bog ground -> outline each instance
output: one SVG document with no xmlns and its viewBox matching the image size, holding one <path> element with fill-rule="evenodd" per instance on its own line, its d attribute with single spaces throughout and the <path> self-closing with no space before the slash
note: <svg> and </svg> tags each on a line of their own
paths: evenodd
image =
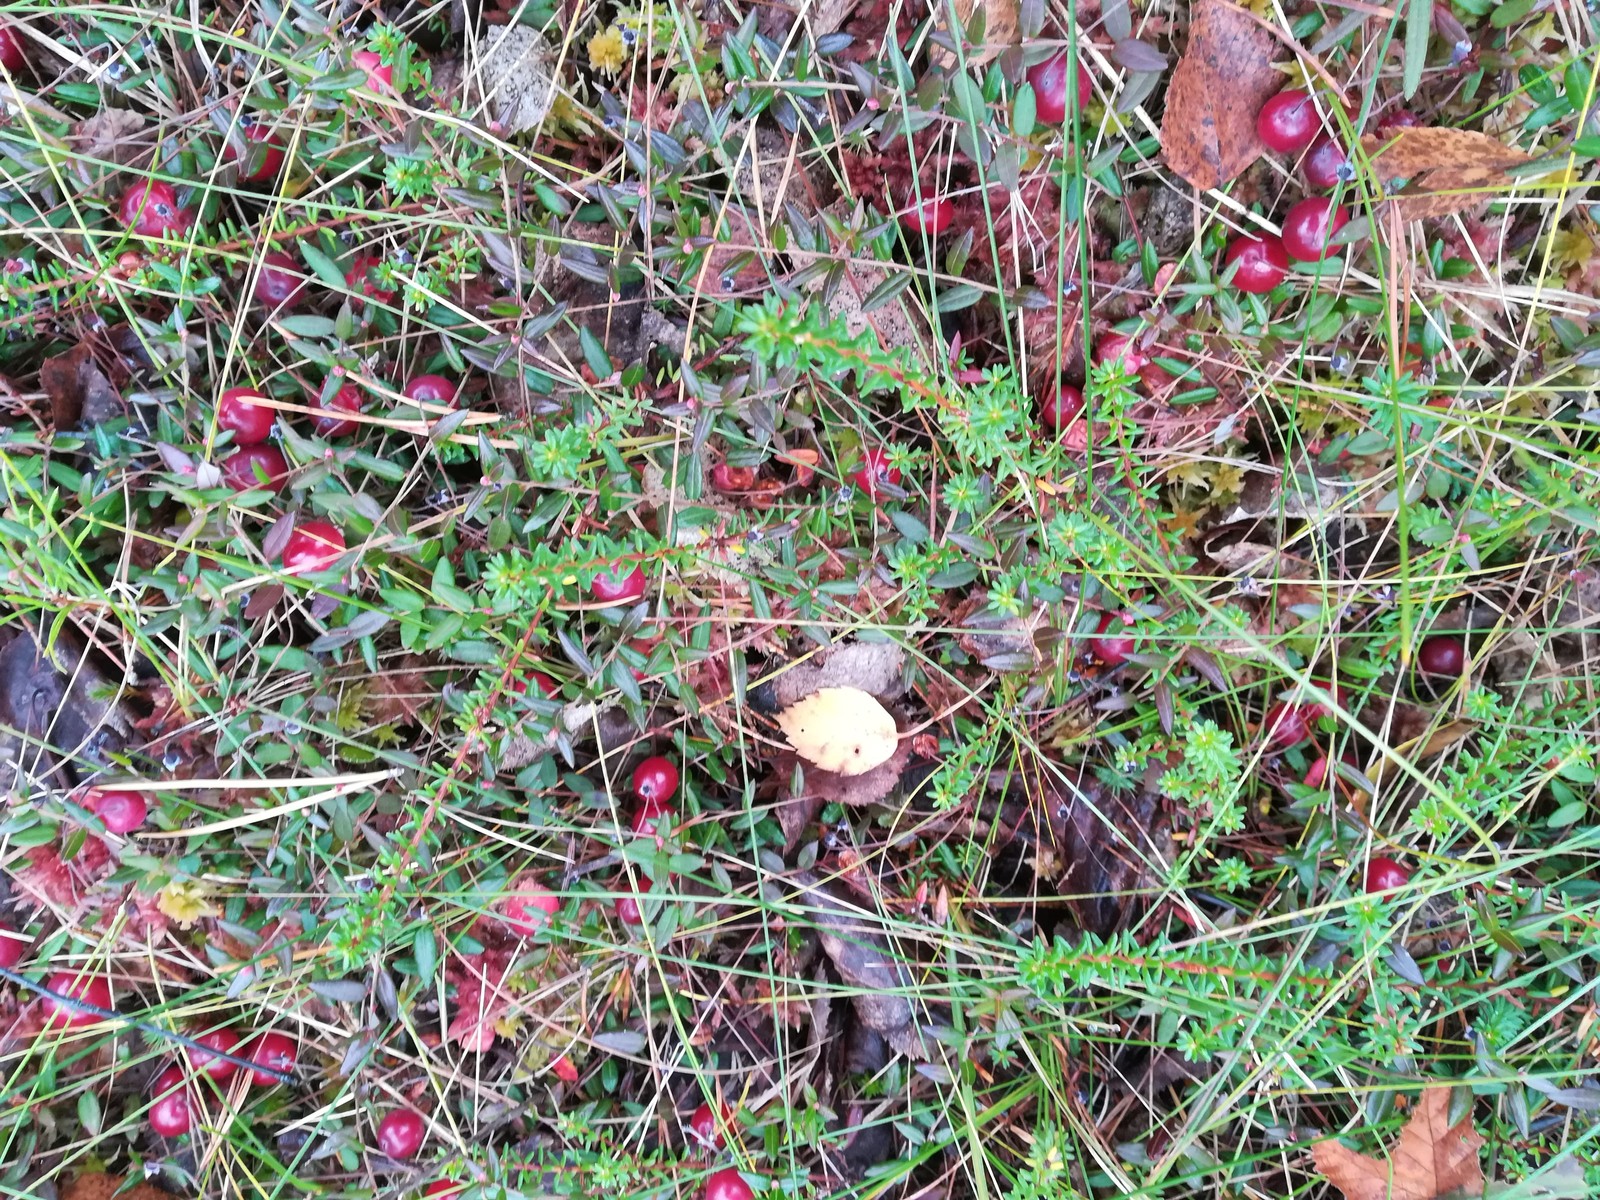
<svg viewBox="0 0 1600 1200">
<path fill-rule="evenodd" d="M 1600 642 L 1596 18 L 1547 0 L 933 2 L 672 0 L 50 4 L 29 0 L 0 12 L 0 1195 L 30 1197 L 601 1197 L 618 1200 L 1588 1197 L 1600 1193 L 1600 833 L 1595 756 Z"/>
</svg>

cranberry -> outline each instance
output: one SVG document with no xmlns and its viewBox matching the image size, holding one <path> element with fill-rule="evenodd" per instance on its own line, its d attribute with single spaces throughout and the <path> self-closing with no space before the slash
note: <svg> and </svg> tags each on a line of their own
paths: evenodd
<svg viewBox="0 0 1600 1200">
<path fill-rule="evenodd" d="M 645 594 L 647 583 L 642 567 L 635 566 L 626 576 L 619 576 L 615 569 L 597 575 L 591 585 L 591 595 L 600 602 L 607 604 L 630 603 L 639 599 Z"/>
<path fill-rule="evenodd" d="M 1282 240 L 1274 235 L 1257 236 L 1246 234 L 1233 239 L 1224 257 L 1224 268 L 1230 267 L 1236 262 L 1240 264 L 1232 277 L 1233 287 L 1250 294 L 1261 294 L 1269 292 L 1284 280 L 1288 269 L 1288 257 Z"/>
<path fill-rule="evenodd" d="M 280 1081 L 270 1072 L 289 1073 L 294 1070 L 297 1058 L 297 1043 L 288 1035 L 275 1031 L 264 1031 L 251 1038 L 239 1055 L 261 1068 L 251 1071 L 251 1082 L 261 1086 L 272 1086 Z"/>
<path fill-rule="evenodd" d="M 1349 211 L 1343 206 L 1335 205 L 1331 199 L 1319 196 L 1302 199 L 1290 209 L 1284 220 L 1282 240 L 1284 248 L 1290 257 L 1300 261 L 1311 262 L 1323 260 L 1329 252 L 1329 241 L 1350 219 Z"/>
<path fill-rule="evenodd" d="M 276 410 L 253 402 L 266 399 L 265 394 L 257 389 L 246 387 L 236 387 L 224 391 L 217 403 L 217 421 L 220 428 L 233 432 L 235 446 L 250 446 L 265 442 L 272 433 L 276 420 Z"/>
<path fill-rule="evenodd" d="M 1067 51 L 1063 49 L 1051 57 L 1029 68 L 1025 78 L 1034 90 L 1036 119 L 1043 124 L 1062 124 L 1067 114 Z M 1093 81 L 1081 61 L 1078 66 L 1077 85 L 1078 108 L 1082 110 L 1091 99 Z"/>
<path fill-rule="evenodd" d="M 367 72 L 366 88 L 376 93 L 386 93 L 393 90 L 393 66 L 383 64 L 381 56 L 375 52 L 364 50 L 352 53 L 352 62 L 354 66 Z"/>
<path fill-rule="evenodd" d="M 1081 390 L 1068 384 L 1061 383 L 1041 402 L 1039 414 L 1040 424 L 1057 435 L 1078 420 L 1085 407 L 1085 401 Z"/>
<path fill-rule="evenodd" d="M 155 238 L 180 235 L 188 231 L 194 223 L 194 212 L 179 205 L 174 188 L 166 182 L 152 180 L 133 184 L 124 191 L 120 200 L 119 211 L 122 223 L 131 232 L 140 236 Z"/>
<path fill-rule="evenodd" d="M 242 166 L 237 180 L 243 184 L 270 182 L 278 176 L 285 160 L 285 142 L 274 130 L 264 123 L 257 121 L 241 129 L 242 136 L 248 141 L 264 144 L 266 149 L 254 171 Z M 225 147 L 222 159 L 227 162 L 235 161 L 240 157 L 231 140 Z M 246 162 L 256 156 L 252 154 L 246 157 Z"/>
<path fill-rule="evenodd" d="M 24 934 L 0 924 L 0 968 L 13 969 L 21 962 L 26 952 L 32 944 L 32 939 Z"/>
<path fill-rule="evenodd" d="M 707 1179 L 701 1200 L 753 1200 L 754 1193 L 737 1170 L 728 1168 L 714 1173 Z"/>
<path fill-rule="evenodd" d="M 221 461 L 220 468 L 224 482 L 237 493 L 262 488 L 278 492 L 283 490 L 289 476 L 289 465 L 281 450 L 271 444 L 239 447 Z M 258 475 L 258 470 L 265 479 L 265 483 Z"/>
<path fill-rule="evenodd" d="M 643 924 L 643 917 L 636 896 L 620 896 L 615 903 L 615 910 L 618 917 L 624 924 L 637 926 Z"/>
<path fill-rule="evenodd" d="M 441 1200 L 449 1200 L 465 1191 L 465 1184 L 446 1179 L 440 1179 L 432 1182 L 424 1189 L 423 1195 L 429 1197 L 437 1197 Z"/>
<path fill-rule="evenodd" d="M 1456 677 L 1460 675 L 1466 659 L 1464 639 L 1459 636 L 1446 634 L 1437 634 L 1425 638 L 1419 646 L 1417 657 L 1418 665 L 1426 674 Z"/>
<path fill-rule="evenodd" d="M 1378 119 L 1375 128 L 1378 133 L 1386 133 L 1405 128 L 1419 127 L 1422 123 L 1421 119 L 1413 112 L 1404 108 L 1397 108 L 1388 111 Z"/>
<path fill-rule="evenodd" d="M 0 24 L 0 65 L 10 74 L 15 75 L 23 71 L 27 63 L 25 40 L 13 24 Z"/>
<path fill-rule="evenodd" d="M 89 795 L 87 805 L 111 833 L 122 835 L 138 829 L 144 824 L 148 814 L 148 804 L 140 792 L 121 790 L 96 790 Z"/>
<path fill-rule="evenodd" d="M 900 215 L 900 221 L 909 230 L 929 235 L 936 235 L 947 229 L 954 219 L 955 209 L 954 203 L 945 197 L 928 198 Z"/>
<path fill-rule="evenodd" d="M 746 467 L 733 467 L 726 463 L 719 463 L 713 467 L 710 473 L 710 481 L 713 489 L 720 492 L 740 492 L 749 491 L 754 486 L 757 476 L 757 469 Z"/>
<path fill-rule="evenodd" d="M 649 757 L 638 764 L 631 777 L 631 786 L 635 796 L 647 804 L 665 804 L 674 796 L 679 785 L 680 775 L 678 768 L 670 759 L 660 755 Z"/>
<path fill-rule="evenodd" d="M 1349 159 L 1343 147 L 1332 135 L 1323 134 L 1311 147 L 1300 165 L 1308 187 L 1319 190 L 1331 189 L 1342 180 L 1347 181 L 1353 177 L 1349 171 Z"/>
<path fill-rule="evenodd" d="M 1329 778 L 1332 760 L 1327 756 L 1323 755 L 1315 759 L 1308 768 L 1304 780 L 1305 785 L 1314 789 L 1320 789 Z M 1340 761 L 1356 770 L 1360 770 L 1360 764 L 1354 755 L 1347 752 L 1340 756 Z M 1338 777 L 1335 771 L 1334 776 L 1336 782 Z"/>
<path fill-rule="evenodd" d="M 347 436 L 359 428 L 359 422 L 327 414 L 339 412 L 360 412 L 362 405 L 362 395 L 354 385 L 344 384 L 328 398 L 324 400 L 325 390 L 308 397 L 309 406 L 321 410 L 323 415 L 314 416 L 311 423 L 318 434 L 329 438 Z"/>
<path fill-rule="evenodd" d="M 447 378 L 437 375 L 426 374 L 412 378 L 406 385 L 403 394 L 408 398 L 419 403 L 432 403 L 451 407 L 455 406 L 458 394 L 457 386 Z"/>
<path fill-rule="evenodd" d="M 1369 894 L 1380 894 L 1400 889 L 1409 882 L 1410 872 L 1393 859 L 1385 856 L 1374 856 L 1369 859 L 1366 866 L 1364 880 L 1364 890 Z"/>
<path fill-rule="evenodd" d="M 1127 335 L 1112 333 L 1101 338 L 1094 349 L 1094 360 L 1098 365 L 1120 360 L 1124 373 L 1131 376 L 1137 376 L 1152 363 L 1151 358 L 1133 346 L 1132 338 Z"/>
<path fill-rule="evenodd" d="M 239 1069 L 237 1064 L 212 1052 L 219 1051 L 225 1054 L 236 1054 L 241 1038 L 230 1029 L 222 1028 L 203 1033 L 192 1039 L 209 1049 L 187 1048 L 187 1055 L 191 1066 L 197 1071 L 202 1070 L 219 1084 L 226 1083 L 236 1075 Z"/>
<path fill-rule="evenodd" d="M 56 972 L 48 977 L 45 987 L 66 999 L 60 1001 L 48 997 L 44 1002 L 48 1025 L 84 1026 L 102 1020 L 98 1014 L 80 1006 L 80 1004 L 108 1010 L 112 1007 L 113 999 L 110 985 L 107 977 L 65 970 Z"/>
<path fill-rule="evenodd" d="M 504 918 L 504 925 L 519 937 L 534 936 L 559 910 L 560 902 L 556 895 L 536 883 L 532 875 L 524 875 L 511 882 L 510 892 L 498 907 Z"/>
<path fill-rule="evenodd" d="M 1321 128 L 1320 119 L 1307 91 L 1295 89 L 1281 92 L 1267 101 L 1258 114 L 1257 131 L 1260 138 L 1272 151 L 1285 154 L 1297 154 L 1309 146 Z"/>
<path fill-rule="evenodd" d="M 152 1093 L 154 1100 L 148 1112 L 148 1120 L 153 1132 L 162 1137 L 178 1137 L 188 1132 L 193 1124 L 189 1101 L 182 1068 L 175 1064 L 164 1069 L 154 1083 Z"/>
<path fill-rule="evenodd" d="M 346 276 L 346 285 L 354 295 L 370 297 L 382 304 L 390 303 L 395 297 L 395 291 L 382 287 L 373 277 L 373 271 L 383 262 L 379 257 L 368 255 L 358 255 L 352 262 Z"/>
<path fill-rule="evenodd" d="M 258 302 L 269 309 L 288 309 L 297 305 L 305 293 L 307 281 L 296 259 L 285 251 L 272 251 L 263 256 L 262 265 L 256 279 L 254 294 Z"/>
<path fill-rule="evenodd" d="M 1126 662 L 1135 649 L 1135 639 L 1131 632 L 1126 632 L 1132 623 L 1128 615 L 1107 612 L 1103 616 L 1098 627 L 1099 636 L 1091 640 L 1089 649 L 1091 654 L 1106 666 L 1119 666 Z M 1104 636 L 1114 630 L 1120 630 L 1115 636 Z"/>
<path fill-rule="evenodd" d="M 426 1137 L 426 1123 L 418 1113 L 405 1109 L 397 1109 L 386 1114 L 379 1123 L 376 1134 L 378 1148 L 386 1155 L 396 1160 L 409 1160 L 419 1151 Z"/>
<path fill-rule="evenodd" d="M 702 1103 L 693 1113 L 688 1123 L 688 1129 L 691 1142 L 698 1147 L 707 1151 L 721 1150 L 725 1143 L 722 1128 L 732 1117 L 725 1105 L 721 1107 L 721 1121 L 709 1103 Z"/>
<path fill-rule="evenodd" d="M 1262 727 L 1270 746 L 1276 748 L 1287 748 L 1305 741 L 1311 737 L 1313 724 L 1325 713 L 1321 706 L 1311 703 L 1296 704 L 1280 701 L 1268 708 Z"/>
<path fill-rule="evenodd" d="M 630 830 L 637 835 L 655 833 L 662 819 L 666 818 L 669 822 L 674 815 L 674 807 L 663 801 L 645 801 L 636 808 L 630 822 Z"/>
<path fill-rule="evenodd" d="M 325 571 L 334 564 L 347 548 L 343 533 L 328 521 L 312 520 L 304 523 L 292 531 L 283 550 L 282 559 L 285 570 L 289 575 Z"/>
<path fill-rule="evenodd" d="M 890 465 L 887 450 L 882 447 L 864 448 L 862 465 L 851 475 L 855 484 L 871 498 L 876 498 L 881 484 L 898 485 L 902 477 L 900 470 Z"/>
<path fill-rule="evenodd" d="M 559 686 L 553 678 L 543 672 L 533 671 L 529 677 L 545 697 L 554 697 L 558 694 Z M 528 688 L 528 679 L 513 678 L 508 684 L 509 690 L 518 695 L 526 695 Z"/>
</svg>

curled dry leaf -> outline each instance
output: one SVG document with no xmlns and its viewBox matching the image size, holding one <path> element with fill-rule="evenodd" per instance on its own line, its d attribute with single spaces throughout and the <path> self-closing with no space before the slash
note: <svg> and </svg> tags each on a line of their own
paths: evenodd
<svg viewBox="0 0 1600 1200">
<path fill-rule="evenodd" d="M 892 715 L 870 694 L 854 687 L 828 687 L 779 712 L 775 719 L 798 756 L 818 767 L 845 776 L 859 776 L 887 762 L 894 754 L 900 738 Z"/>
<path fill-rule="evenodd" d="M 1443 127 L 1417 127 L 1363 137 L 1363 149 L 1372 160 L 1381 180 L 1408 179 L 1405 189 L 1387 200 L 1405 221 L 1446 216 L 1470 210 L 1508 185 L 1507 170 L 1532 160 L 1529 155 L 1483 133 Z"/>
<path fill-rule="evenodd" d="M 1200 0 L 1194 5 L 1188 45 L 1174 72 L 1168 92 L 1161 133 L 1163 155 L 1172 170 L 1195 187 L 1205 191 L 1229 183 L 1260 155 L 1263 149 L 1256 132 L 1256 117 L 1262 105 L 1283 87 L 1284 77 L 1271 65 L 1279 43 L 1244 10 L 1222 0 Z"/>
<path fill-rule="evenodd" d="M 1312 1148 L 1314 1165 L 1342 1192 L 1346 1200 L 1433 1200 L 1446 1195 L 1480 1196 L 1485 1185 L 1477 1153 L 1484 1140 L 1473 1128 L 1470 1114 L 1452 1126 L 1449 1121 L 1450 1087 L 1433 1087 L 1425 1090 L 1387 1158 L 1377 1158 L 1351 1150 L 1336 1140 L 1323 1141 Z"/>
</svg>

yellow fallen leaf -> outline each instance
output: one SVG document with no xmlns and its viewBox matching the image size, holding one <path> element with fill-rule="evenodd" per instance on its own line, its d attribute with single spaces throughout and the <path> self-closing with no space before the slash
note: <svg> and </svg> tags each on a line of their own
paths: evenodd
<svg viewBox="0 0 1600 1200">
<path fill-rule="evenodd" d="M 847 777 L 862 774 L 886 762 L 893 755 L 898 742 L 898 732 L 892 715 L 871 694 L 853 687 L 826 687 L 780 712 L 775 719 L 798 755 L 814 765 Z"/>
</svg>

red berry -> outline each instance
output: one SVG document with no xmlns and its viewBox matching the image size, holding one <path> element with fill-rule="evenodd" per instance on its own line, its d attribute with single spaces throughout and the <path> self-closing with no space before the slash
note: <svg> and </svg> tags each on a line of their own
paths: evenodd
<svg viewBox="0 0 1600 1200">
<path fill-rule="evenodd" d="M 678 768 L 670 759 L 659 755 L 649 757 L 638 764 L 631 777 L 631 786 L 635 796 L 646 804 L 665 804 L 674 796 L 679 785 L 680 775 Z"/>
<path fill-rule="evenodd" d="M 13 24 L 0 24 L 0 66 L 13 75 L 20 73 L 25 67 L 27 62 L 25 40 Z"/>
<path fill-rule="evenodd" d="M 383 287 L 372 277 L 373 270 L 381 264 L 382 260 L 376 256 L 366 255 L 358 255 L 352 262 L 346 276 L 346 285 L 356 296 L 367 296 L 383 304 L 391 302 L 395 296 L 395 291 Z"/>
<path fill-rule="evenodd" d="M 254 171 L 242 166 L 237 180 L 244 185 L 273 181 L 279 173 L 285 160 L 285 143 L 275 130 L 263 122 L 255 121 L 241 128 L 241 133 L 247 141 L 265 144 L 266 149 Z M 222 159 L 227 162 L 235 161 L 240 157 L 231 140 L 225 147 Z M 250 154 L 246 159 L 247 163 L 257 156 Z"/>
<path fill-rule="evenodd" d="M 116 834 L 126 834 L 138 829 L 144 824 L 148 814 L 148 804 L 140 792 L 121 790 L 96 790 L 89 795 L 86 806 L 98 816 L 109 832 Z"/>
<path fill-rule="evenodd" d="M 754 1193 L 736 1169 L 728 1168 L 714 1173 L 707 1179 L 701 1200 L 753 1200 Z"/>
<path fill-rule="evenodd" d="M 624 924 L 633 925 L 642 925 L 643 921 L 642 914 L 636 896 L 622 896 L 615 901 L 615 910 L 618 917 Z"/>
<path fill-rule="evenodd" d="M 309 406 L 321 410 L 325 414 L 340 412 L 360 412 L 362 405 L 361 392 L 353 384 L 344 384 L 325 400 L 325 389 L 308 397 Z M 319 435 L 329 438 L 347 436 L 359 428 L 359 422 L 331 415 L 318 415 L 312 418 L 313 427 Z"/>
<path fill-rule="evenodd" d="M 629 603 L 642 598 L 646 590 L 647 582 L 642 567 L 636 567 L 625 576 L 619 576 L 614 570 L 597 575 L 591 585 L 591 595 L 597 600 L 606 604 Z"/>
<path fill-rule="evenodd" d="M 32 939 L 25 934 L 0 925 L 0 968 L 13 969 L 21 962 L 26 952 L 32 944 Z"/>
<path fill-rule="evenodd" d="M 225 483 L 236 492 L 264 489 L 280 492 L 284 489 L 289 473 L 289 465 L 281 450 L 271 445 L 252 445 L 238 448 L 222 460 L 219 465 Z M 258 469 L 266 481 L 258 477 Z"/>
<path fill-rule="evenodd" d="M 245 1045 L 240 1055 L 261 1068 L 251 1071 L 251 1083 L 262 1086 L 271 1086 L 280 1082 L 271 1072 L 289 1073 L 293 1071 L 297 1061 L 297 1043 L 288 1035 L 275 1031 L 264 1031 L 253 1036 Z"/>
<path fill-rule="evenodd" d="M 1296 745 L 1310 738 L 1315 721 L 1324 713 L 1320 705 L 1312 704 L 1297 704 L 1281 701 L 1270 706 L 1265 716 L 1262 728 L 1270 746 L 1277 748 L 1286 748 Z"/>
<path fill-rule="evenodd" d="M 1153 362 L 1150 357 L 1134 347 L 1132 338 L 1124 334 L 1110 333 L 1101 338 L 1094 349 L 1094 360 L 1097 365 L 1120 360 L 1124 373 L 1136 377 Z"/>
<path fill-rule="evenodd" d="M 241 1038 L 230 1029 L 220 1028 L 198 1035 L 193 1040 L 208 1048 L 204 1050 L 187 1047 L 187 1056 L 192 1067 L 198 1071 L 202 1070 L 219 1084 L 226 1083 L 236 1075 L 239 1069 L 237 1064 L 209 1051 L 220 1051 L 227 1054 L 236 1054 Z"/>
<path fill-rule="evenodd" d="M 1236 262 L 1240 264 L 1232 277 L 1233 286 L 1243 292 L 1257 295 L 1269 292 L 1285 279 L 1288 268 L 1288 257 L 1282 240 L 1274 235 L 1257 236 L 1246 234 L 1233 239 L 1224 257 L 1224 270 Z"/>
<path fill-rule="evenodd" d="M 555 697 L 559 690 L 559 686 L 553 678 L 543 672 L 533 671 L 529 677 L 545 697 Z M 528 688 L 528 679 L 513 678 L 508 684 L 509 690 L 517 695 L 526 695 Z"/>
<path fill-rule="evenodd" d="M 1368 859 L 1364 880 L 1364 890 L 1369 894 L 1380 894 L 1400 889 L 1409 882 L 1410 872 L 1393 859 L 1385 856 L 1375 856 Z"/>
<path fill-rule="evenodd" d="M 421 403 L 431 403 L 454 407 L 458 396 L 457 386 L 447 378 L 438 375 L 426 374 L 412 378 L 405 386 L 403 394 L 411 400 Z"/>
<path fill-rule="evenodd" d="M 1290 209 L 1284 220 L 1282 240 L 1284 248 L 1290 257 L 1300 261 L 1311 262 L 1323 260 L 1329 252 L 1329 241 L 1350 219 L 1349 211 L 1343 206 L 1335 205 L 1330 198 L 1318 196 L 1301 200 Z"/>
<path fill-rule="evenodd" d="M 393 91 L 393 68 L 389 65 L 383 65 L 380 54 L 370 51 L 365 50 L 355 52 L 352 56 L 353 65 L 367 72 L 366 86 L 369 90 L 379 94 Z"/>
<path fill-rule="evenodd" d="M 630 822 L 630 830 L 636 835 L 657 833 L 658 828 L 664 817 L 670 823 L 675 814 L 673 807 L 665 802 L 647 801 L 636 808 Z"/>
<path fill-rule="evenodd" d="M 292 530 L 283 551 L 282 560 L 286 573 L 293 574 L 318 572 L 330 568 L 346 550 L 346 543 L 342 532 L 329 522 L 313 519 Z"/>
<path fill-rule="evenodd" d="M 1349 169 L 1349 159 L 1343 147 L 1332 135 L 1324 134 L 1316 140 L 1302 161 L 1301 167 L 1308 187 L 1319 190 L 1331 189 L 1342 180 L 1347 182 L 1354 178 Z"/>
<path fill-rule="evenodd" d="M 217 402 L 217 420 L 219 427 L 234 433 L 234 445 L 249 446 L 264 442 L 270 437 L 276 421 L 276 412 L 273 408 L 252 402 L 266 399 L 265 394 L 257 389 L 246 387 L 237 387 L 226 390 Z"/>
<path fill-rule="evenodd" d="M 1067 116 L 1067 51 L 1063 49 L 1051 57 L 1029 68 L 1026 73 L 1027 82 L 1032 86 L 1035 96 L 1035 109 L 1037 122 L 1050 125 L 1061 124 Z M 1092 80 L 1081 61 L 1078 66 L 1077 85 L 1077 98 L 1080 111 L 1087 105 L 1092 93 Z"/>
<path fill-rule="evenodd" d="M 1302 90 L 1286 90 L 1269 99 L 1259 112 L 1257 120 L 1257 132 L 1262 142 L 1275 152 L 1286 154 L 1297 154 L 1308 147 L 1321 129 L 1320 118 L 1307 92 Z"/>
<path fill-rule="evenodd" d="M 900 470 L 890 465 L 888 453 L 884 447 L 870 447 L 863 450 L 863 463 L 852 475 L 855 484 L 871 498 L 876 498 L 881 484 L 898 485 L 902 477 Z"/>
<path fill-rule="evenodd" d="M 731 1115 L 726 1106 L 722 1106 L 721 1121 L 709 1103 L 702 1103 L 693 1113 L 688 1123 L 688 1129 L 691 1143 L 698 1148 L 708 1151 L 721 1150 L 725 1143 L 722 1127 L 730 1120 Z"/>
<path fill-rule="evenodd" d="M 1457 635 L 1437 634 L 1424 639 L 1418 649 L 1417 662 L 1423 672 L 1434 675 L 1458 677 L 1461 673 L 1466 657 L 1464 640 Z"/>
<path fill-rule="evenodd" d="M 263 256 L 262 266 L 257 276 L 254 291 L 255 299 L 269 309 L 287 309 L 296 306 L 303 297 L 308 282 L 295 258 L 283 251 L 272 251 Z"/>
<path fill-rule="evenodd" d="M 189 1132 L 192 1122 L 189 1099 L 182 1068 L 175 1064 L 164 1069 L 154 1083 L 152 1091 L 153 1101 L 147 1115 L 150 1126 L 157 1135 L 164 1137 L 177 1137 Z"/>
<path fill-rule="evenodd" d="M 424 1190 L 422 1195 L 430 1197 L 438 1197 L 442 1200 L 447 1200 L 460 1194 L 466 1190 L 465 1184 L 446 1179 L 432 1181 Z"/>
<path fill-rule="evenodd" d="M 166 182 L 152 180 L 133 184 L 125 190 L 120 200 L 119 211 L 122 223 L 131 232 L 141 236 L 154 238 L 180 235 L 188 231 L 194 223 L 194 212 L 179 205 L 174 188 Z"/>
<path fill-rule="evenodd" d="M 1106 666 L 1119 666 L 1126 662 L 1135 649 L 1135 637 L 1128 630 L 1132 623 L 1127 615 L 1108 612 L 1104 614 L 1098 628 L 1099 636 L 1090 641 L 1089 649 L 1093 656 Z M 1118 631 L 1114 636 L 1104 636 L 1113 630 Z"/>
<path fill-rule="evenodd" d="M 108 1011 L 112 1006 L 113 999 L 109 981 L 103 976 L 66 970 L 53 973 L 46 982 L 45 987 L 67 999 L 60 1001 L 47 997 L 43 1003 L 49 1025 L 83 1026 L 101 1021 L 100 1015 L 71 1002 L 76 1001 Z"/>
<path fill-rule="evenodd" d="M 538 884 L 533 875 L 524 875 L 512 881 L 508 895 L 499 903 L 499 910 L 504 916 L 504 925 L 520 938 L 534 936 L 559 911 L 560 901 L 556 895 Z"/>
<path fill-rule="evenodd" d="M 1081 389 L 1060 382 L 1054 390 L 1041 402 L 1039 416 L 1040 424 L 1057 435 L 1078 420 L 1085 407 L 1085 401 Z"/>
<path fill-rule="evenodd" d="M 711 468 L 710 481 L 713 489 L 720 492 L 741 492 L 748 491 L 754 486 L 757 476 L 757 469 L 746 467 L 733 467 L 726 463 L 720 463 Z"/>
<path fill-rule="evenodd" d="M 386 1155 L 396 1160 L 410 1160 L 421 1147 L 426 1137 L 426 1123 L 418 1113 L 407 1109 L 397 1109 L 386 1114 L 379 1123 L 376 1134 L 377 1147 Z"/>
<path fill-rule="evenodd" d="M 949 227 L 955 215 L 955 206 L 949 199 L 941 197 L 927 199 L 900 215 L 900 221 L 910 231 L 931 235 L 939 234 Z"/>
<path fill-rule="evenodd" d="M 1405 108 L 1396 108 L 1390 110 L 1378 119 L 1375 127 L 1377 132 L 1384 133 L 1391 133 L 1396 130 L 1421 126 L 1421 120 L 1416 114 Z"/>
</svg>

